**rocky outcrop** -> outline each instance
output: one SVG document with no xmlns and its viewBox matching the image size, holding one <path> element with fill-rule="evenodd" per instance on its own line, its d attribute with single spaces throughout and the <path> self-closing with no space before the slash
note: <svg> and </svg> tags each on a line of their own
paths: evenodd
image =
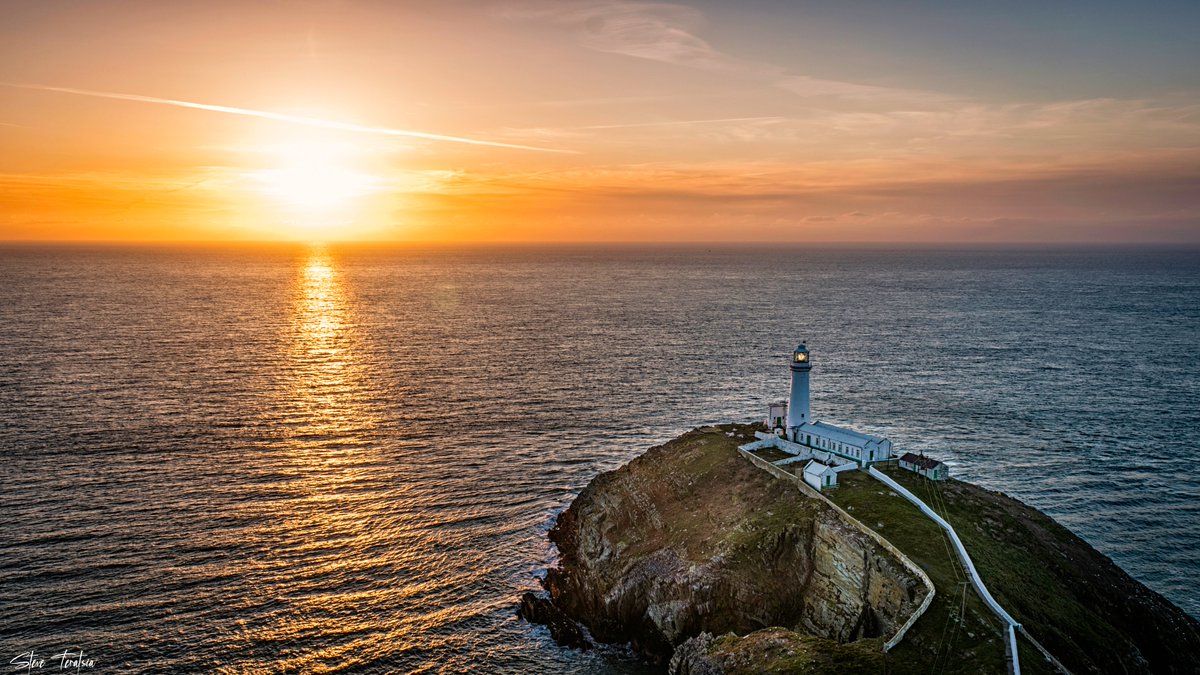
<svg viewBox="0 0 1200 675">
<path fill-rule="evenodd" d="M 912 505 L 863 472 L 843 473 L 832 500 L 920 566 L 938 588 L 932 603 L 896 648 L 884 655 L 882 645 L 923 601 L 926 587 L 902 562 L 823 500 L 805 496 L 792 481 L 774 478 L 737 452 L 737 446 L 752 439 L 753 426 L 729 425 L 694 430 L 594 479 L 559 517 L 549 536 L 560 551 L 560 562 L 543 580 L 545 594 L 525 594 L 520 612 L 529 620 L 547 624 L 561 644 L 625 643 L 677 674 L 912 672 L 1005 673 L 1005 642 L 1002 627 L 965 582 L 940 529 Z M 899 469 L 885 469 L 909 489 L 936 499 L 942 514 L 954 525 L 996 599 L 1072 672 L 1193 673 L 1200 658 L 1200 622 L 1132 578 L 1100 553 L 1040 512 L 1004 495 L 954 480 L 932 484 Z M 1055 672 L 1023 641 L 1021 671 L 1028 674 Z"/>
<path fill-rule="evenodd" d="M 524 592 L 521 597 L 518 615 L 533 623 L 541 624 L 547 626 L 553 639 L 559 644 L 564 646 L 582 649 L 588 649 L 591 645 L 580 626 L 547 598 L 532 592 Z"/>
<path fill-rule="evenodd" d="M 670 662 L 668 672 L 672 675 L 759 675 L 763 673 L 861 673 L 884 672 L 886 667 L 884 655 L 873 642 L 840 643 L 779 628 L 768 628 L 750 634 L 742 638 L 729 634 L 716 638 L 706 632 L 679 645 Z"/>
<path fill-rule="evenodd" d="M 770 477 L 736 455 L 736 444 L 747 439 L 748 427 L 727 427 L 691 432 L 663 446 L 656 447 L 624 467 L 597 477 L 559 518 L 550 535 L 561 555 L 560 565 L 548 573 L 544 583 L 553 604 L 586 626 L 595 640 L 629 644 L 652 659 L 665 663 L 679 644 L 704 632 L 746 634 L 770 626 L 784 626 L 840 643 L 892 634 L 922 600 L 925 587 L 895 558 L 821 501 L 802 496 L 794 487 Z"/>
</svg>

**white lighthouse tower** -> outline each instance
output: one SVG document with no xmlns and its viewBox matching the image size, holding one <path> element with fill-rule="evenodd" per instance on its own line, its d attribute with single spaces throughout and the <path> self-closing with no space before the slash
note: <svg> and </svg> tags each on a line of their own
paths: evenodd
<svg viewBox="0 0 1200 675">
<path fill-rule="evenodd" d="M 810 411 L 810 388 L 809 379 L 811 364 L 807 347 L 802 343 L 793 352 L 790 365 L 791 377 L 789 404 L 787 410 L 786 434 L 789 439 L 795 440 L 795 429 L 811 422 Z"/>
</svg>

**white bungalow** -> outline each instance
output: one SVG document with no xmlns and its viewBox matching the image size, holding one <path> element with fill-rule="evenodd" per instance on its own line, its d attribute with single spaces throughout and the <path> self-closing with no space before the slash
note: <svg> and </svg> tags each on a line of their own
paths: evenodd
<svg viewBox="0 0 1200 675">
<path fill-rule="evenodd" d="M 837 486 L 837 471 L 832 467 L 814 460 L 810 460 L 805 466 L 803 472 L 803 480 L 815 489 L 819 491 Z"/>
<path fill-rule="evenodd" d="M 843 428 L 823 422 L 813 422 L 796 427 L 791 430 L 793 442 L 819 450 L 826 451 L 853 461 L 864 466 L 874 462 L 885 461 L 891 459 L 892 443 L 888 439 Z"/>
<path fill-rule="evenodd" d="M 901 468 L 912 471 L 933 480 L 944 480 L 949 477 L 949 468 L 945 463 L 923 455 L 918 455 L 911 453 L 906 453 L 899 458 L 898 464 Z"/>
</svg>

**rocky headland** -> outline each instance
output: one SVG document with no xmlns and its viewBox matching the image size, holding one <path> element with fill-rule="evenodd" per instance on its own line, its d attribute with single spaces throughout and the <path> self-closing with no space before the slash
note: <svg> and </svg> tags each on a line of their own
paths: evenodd
<svg viewBox="0 0 1200 675">
<path fill-rule="evenodd" d="M 561 515 L 549 536 L 560 552 L 560 562 L 544 578 L 545 593 L 522 596 L 520 613 L 529 620 L 546 624 L 560 644 L 585 648 L 597 642 L 625 644 L 676 674 L 890 672 L 1006 673 L 1003 627 L 974 594 L 939 528 L 879 482 L 859 472 L 842 473 L 840 487 L 827 493 L 839 509 L 760 469 L 737 451 L 758 426 L 725 425 L 694 430 L 649 451 L 617 470 L 598 475 Z M 1200 673 L 1200 622 L 1133 579 L 1103 555 L 1040 512 L 1006 496 L 955 479 L 937 484 L 893 469 L 891 475 L 938 509 L 955 527 L 996 599 L 1066 668 L 1075 673 Z M 915 563 L 937 589 L 928 608 L 893 650 L 882 648 L 927 597 L 927 583 L 911 566 Z M 1026 674 L 1057 670 L 1027 640 L 1020 640 L 1021 667 Z M 863 526 L 883 537 L 886 547 L 859 528 Z"/>
</svg>

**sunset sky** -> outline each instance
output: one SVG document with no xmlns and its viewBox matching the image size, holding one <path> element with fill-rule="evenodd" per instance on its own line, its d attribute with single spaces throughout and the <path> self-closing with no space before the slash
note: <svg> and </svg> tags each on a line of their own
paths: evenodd
<svg viewBox="0 0 1200 675">
<path fill-rule="evenodd" d="M 1200 242 L 1200 2 L 726 2 L 674 3 L 497 1 L 31 1 L 0 4 L 0 240 L 232 240 L 353 239 L 416 241 Z"/>
</svg>

